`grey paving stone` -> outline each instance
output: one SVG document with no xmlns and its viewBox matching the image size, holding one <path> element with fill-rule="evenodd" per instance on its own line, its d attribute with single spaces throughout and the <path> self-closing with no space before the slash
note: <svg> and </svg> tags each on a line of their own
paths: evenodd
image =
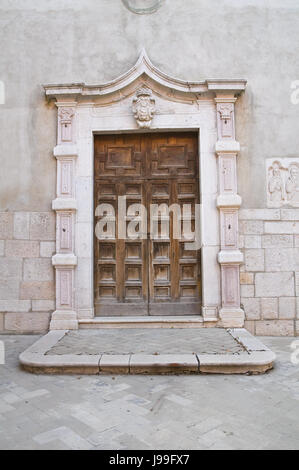
<svg viewBox="0 0 299 470">
<path fill-rule="evenodd" d="M 69 331 L 57 344 L 48 351 L 47 355 L 58 355 L 71 354 L 80 355 L 84 354 L 88 355 L 105 354 L 145 354 L 149 355 L 164 354 L 235 354 L 244 353 L 244 349 L 225 329 L 158 329 L 142 328 L 140 329 L 126 329 L 125 333 L 121 330 L 117 329 L 93 330 L 85 330 Z"/>
<path fill-rule="evenodd" d="M 31 375 L 19 369 L 18 355 L 36 341 L 38 336 L 12 336 L 2 335 L 0 339 L 5 342 L 6 364 L 0 367 L 0 402 L 9 405 L 0 414 L 0 449 L 70 449 L 74 448 L 109 449 L 220 449 L 224 448 L 241 449 L 299 449 L 299 394 L 298 390 L 299 366 L 291 363 L 291 344 L 297 338 L 261 338 L 262 342 L 277 354 L 275 368 L 265 375 L 247 376 L 195 375 L 148 376 L 144 375 L 91 376 Z"/>
</svg>

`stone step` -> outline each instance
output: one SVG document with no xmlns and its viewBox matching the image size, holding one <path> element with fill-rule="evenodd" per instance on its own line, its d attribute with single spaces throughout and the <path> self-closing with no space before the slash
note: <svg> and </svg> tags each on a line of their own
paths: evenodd
<svg viewBox="0 0 299 470">
<path fill-rule="evenodd" d="M 114 328 L 202 328 L 216 325 L 212 322 L 204 322 L 203 316 L 193 316 L 151 316 L 129 317 L 95 317 L 92 319 L 83 319 L 79 320 L 79 329 L 91 329 Z"/>
<path fill-rule="evenodd" d="M 244 329 L 225 330 L 220 328 L 208 329 L 163 329 L 152 331 L 146 327 L 142 329 L 127 329 L 125 333 L 119 329 L 99 330 L 52 331 L 40 339 L 20 355 L 20 363 L 25 370 L 36 373 L 89 374 L 191 374 L 209 373 L 226 374 L 263 373 L 272 368 L 276 356 L 254 336 Z"/>
</svg>

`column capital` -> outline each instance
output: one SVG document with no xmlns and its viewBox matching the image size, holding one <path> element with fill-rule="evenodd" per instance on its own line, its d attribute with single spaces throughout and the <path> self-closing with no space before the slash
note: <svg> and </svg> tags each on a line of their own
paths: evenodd
<svg viewBox="0 0 299 470">
<path fill-rule="evenodd" d="M 74 145 L 76 141 L 75 124 L 76 118 L 75 120 L 76 112 L 76 103 L 72 101 L 68 102 L 57 102 L 56 105 L 58 109 L 58 125 L 57 144 L 61 146 L 70 145 Z"/>
<path fill-rule="evenodd" d="M 233 141 L 235 140 L 235 120 L 234 103 L 236 99 L 233 96 L 229 97 L 223 94 L 221 98 L 217 97 L 215 98 L 217 114 L 217 118 L 218 140 L 220 141 L 224 140 Z"/>
</svg>

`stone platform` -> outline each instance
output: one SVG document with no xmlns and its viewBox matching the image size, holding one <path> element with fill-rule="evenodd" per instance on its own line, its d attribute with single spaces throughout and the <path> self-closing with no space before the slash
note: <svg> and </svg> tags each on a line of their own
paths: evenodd
<svg viewBox="0 0 299 470">
<path fill-rule="evenodd" d="M 52 331 L 40 339 L 20 355 L 20 362 L 25 370 L 37 373 L 54 373 L 103 374 L 177 374 L 220 373 L 224 374 L 245 373 L 263 373 L 272 368 L 276 356 L 257 339 L 244 329 L 237 329 L 227 330 L 218 328 L 208 329 L 160 329 L 141 328 L 139 329 L 115 329 L 70 331 L 66 330 Z"/>
</svg>

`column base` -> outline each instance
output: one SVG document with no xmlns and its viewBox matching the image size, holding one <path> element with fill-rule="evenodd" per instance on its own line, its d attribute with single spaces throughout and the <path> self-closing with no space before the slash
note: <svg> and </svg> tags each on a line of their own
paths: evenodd
<svg viewBox="0 0 299 470">
<path fill-rule="evenodd" d="M 78 309 L 78 318 L 79 320 L 84 319 L 93 319 L 95 317 L 94 308 L 89 308 L 91 309 Z"/>
<path fill-rule="evenodd" d="M 220 325 L 225 328 L 240 328 L 244 327 L 245 315 L 243 310 L 242 309 L 234 308 L 222 308 L 219 313 L 220 321 Z"/>
<path fill-rule="evenodd" d="M 78 325 L 77 314 L 75 311 L 60 311 L 56 310 L 52 315 L 51 321 L 50 324 L 50 330 L 76 330 L 78 329 Z"/>
<path fill-rule="evenodd" d="M 206 322 L 217 322 L 218 320 L 218 308 L 213 306 L 209 307 L 202 307 L 202 315 L 205 323 Z"/>
</svg>

